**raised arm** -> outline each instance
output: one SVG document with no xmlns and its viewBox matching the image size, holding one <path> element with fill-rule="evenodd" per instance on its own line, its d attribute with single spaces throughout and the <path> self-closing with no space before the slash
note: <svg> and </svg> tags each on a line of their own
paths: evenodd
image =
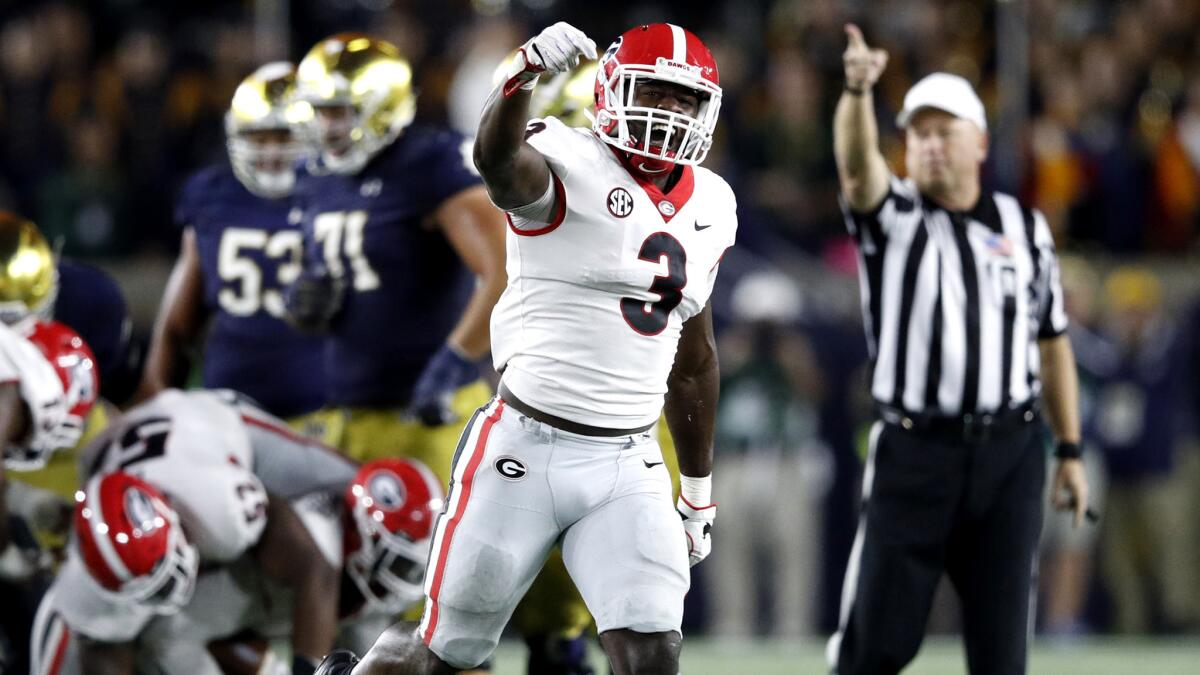
<svg viewBox="0 0 1200 675">
<path fill-rule="evenodd" d="M 890 172 L 879 148 L 872 89 L 887 64 L 888 56 L 886 51 L 868 47 L 858 26 L 847 23 L 848 46 L 843 55 L 845 80 L 845 86 L 836 108 L 834 122 L 834 147 L 841 190 L 851 209 L 858 212 L 870 211 L 880 204 L 887 193 Z"/>
<path fill-rule="evenodd" d="M 188 351 L 195 344 L 206 318 L 206 312 L 203 305 L 203 280 L 194 231 L 189 228 L 184 231 L 180 253 L 169 280 L 161 303 L 136 400 L 142 401 L 167 388 L 181 385 L 185 381 L 190 364 Z"/>
<path fill-rule="evenodd" d="M 511 209 L 532 204 L 547 195 L 550 184 L 550 171 L 543 157 L 525 141 L 525 129 L 528 118 L 531 93 L 541 73 L 567 72 L 577 64 L 581 56 L 596 59 L 596 45 L 580 31 L 563 21 L 547 28 L 524 44 L 517 53 L 504 84 L 494 90 L 485 106 L 474 148 L 474 159 L 493 202 L 502 209 Z"/>
</svg>

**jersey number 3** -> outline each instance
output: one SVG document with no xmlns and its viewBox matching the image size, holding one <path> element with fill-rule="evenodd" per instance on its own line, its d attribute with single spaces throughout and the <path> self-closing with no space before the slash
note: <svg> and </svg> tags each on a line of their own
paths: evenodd
<svg viewBox="0 0 1200 675">
<path fill-rule="evenodd" d="M 659 264 L 666 258 L 667 276 L 657 275 L 648 289 L 659 296 L 658 301 L 650 302 L 636 298 L 623 297 L 620 303 L 622 314 L 632 329 L 642 335 L 653 336 L 662 332 L 668 324 L 671 312 L 680 304 L 683 298 L 682 290 L 687 283 L 686 270 L 686 252 L 679 241 L 666 232 L 655 232 L 644 241 L 639 251 L 639 259 Z"/>
</svg>

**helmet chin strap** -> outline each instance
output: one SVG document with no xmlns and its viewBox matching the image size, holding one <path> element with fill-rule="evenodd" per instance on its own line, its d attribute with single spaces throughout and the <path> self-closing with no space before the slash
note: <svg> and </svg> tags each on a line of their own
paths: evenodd
<svg viewBox="0 0 1200 675">
<path fill-rule="evenodd" d="M 668 173 L 676 167 L 676 162 L 663 158 L 654 158 L 638 155 L 631 152 L 626 152 L 625 155 L 628 166 L 639 172 L 648 176 L 658 176 Z"/>
<path fill-rule="evenodd" d="M 675 168 L 675 163 L 660 159 L 654 159 L 637 156 L 630 154 L 630 164 L 641 173 L 653 176 L 665 174 L 669 172 Z"/>
</svg>

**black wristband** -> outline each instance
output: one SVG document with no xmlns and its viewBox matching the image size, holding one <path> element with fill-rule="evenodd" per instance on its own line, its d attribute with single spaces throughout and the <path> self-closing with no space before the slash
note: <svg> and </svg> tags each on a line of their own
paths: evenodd
<svg viewBox="0 0 1200 675">
<path fill-rule="evenodd" d="M 858 88 L 851 87 L 848 83 L 843 85 L 843 91 L 853 96 L 860 97 L 869 92 L 869 88 L 865 86 Z"/>
<path fill-rule="evenodd" d="M 1078 443 L 1059 441 L 1056 447 L 1055 456 L 1059 459 L 1080 459 L 1082 454 L 1080 446 Z"/>
</svg>

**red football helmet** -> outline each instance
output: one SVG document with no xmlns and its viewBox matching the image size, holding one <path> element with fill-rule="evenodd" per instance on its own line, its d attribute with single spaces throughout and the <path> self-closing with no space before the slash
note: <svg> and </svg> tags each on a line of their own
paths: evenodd
<svg viewBox="0 0 1200 675">
<path fill-rule="evenodd" d="M 710 149 L 721 103 L 722 94 L 715 60 L 701 40 L 689 31 L 672 24 L 661 23 L 640 26 L 625 32 L 609 47 L 600 59 L 595 88 L 596 113 L 592 128 L 606 142 L 626 152 L 656 160 L 666 168 L 676 164 L 700 164 Z M 696 91 L 701 100 L 696 117 L 662 109 L 635 105 L 636 86 L 647 81 L 661 81 L 684 86 Z M 665 138 L 651 142 L 652 130 L 665 131 Z"/>
<path fill-rule="evenodd" d="M 52 383 L 44 390 L 46 400 L 30 401 L 29 405 L 39 406 L 37 426 L 26 446 L 5 448 L 5 466 L 25 470 L 33 470 L 43 466 L 54 451 L 75 446 L 83 434 L 86 418 L 97 399 L 99 391 L 98 368 L 90 348 L 76 332 L 64 324 L 49 320 L 25 321 L 15 329 L 40 351 L 52 367 L 61 386 L 61 397 Z"/>
<path fill-rule="evenodd" d="M 436 514 L 441 510 L 445 494 L 440 482 L 428 467 L 412 459 L 387 458 L 370 462 L 361 467 L 345 493 L 347 516 L 353 523 L 344 528 L 345 569 L 361 592 L 372 610 L 394 614 L 421 597 L 423 581 Z"/>
<path fill-rule="evenodd" d="M 135 602 L 162 614 L 174 613 L 187 604 L 193 592 L 198 568 L 198 555 L 181 528 L 177 514 L 157 488 L 132 475 L 119 471 L 91 478 L 84 491 L 77 491 L 74 524 L 80 554 L 91 577 L 107 595 L 125 602 Z"/>
</svg>

